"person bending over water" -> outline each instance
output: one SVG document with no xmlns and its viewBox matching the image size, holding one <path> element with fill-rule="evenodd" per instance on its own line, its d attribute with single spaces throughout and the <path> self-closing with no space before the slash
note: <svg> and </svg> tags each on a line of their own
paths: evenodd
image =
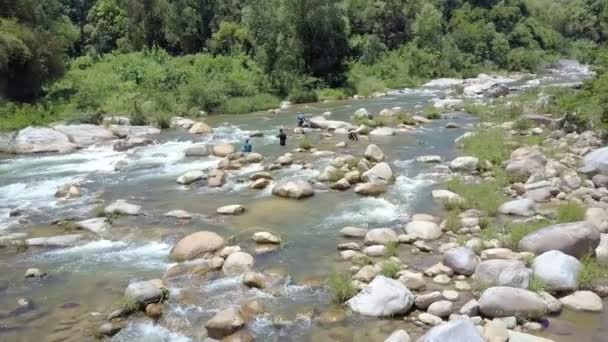
<svg viewBox="0 0 608 342">
<path fill-rule="evenodd" d="M 287 135 L 284 133 L 283 129 L 280 129 L 279 131 L 279 135 L 277 135 L 280 141 L 280 146 L 286 146 Z"/>
<path fill-rule="evenodd" d="M 251 139 L 246 139 L 242 149 L 241 152 L 246 153 L 251 153 L 252 151 L 252 144 L 250 140 Z"/>
<path fill-rule="evenodd" d="M 305 117 L 303 113 L 299 112 L 297 115 L 297 126 L 301 128 L 305 126 Z"/>
<path fill-rule="evenodd" d="M 358 141 L 358 134 L 356 130 L 351 128 L 351 129 L 348 130 L 348 136 L 349 140 L 354 141 Z"/>
</svg>

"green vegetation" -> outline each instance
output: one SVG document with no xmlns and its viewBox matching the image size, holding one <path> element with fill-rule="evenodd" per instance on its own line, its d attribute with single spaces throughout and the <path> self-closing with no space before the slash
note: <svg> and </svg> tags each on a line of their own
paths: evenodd
<svg viewBox="0 0 608 342">
<path fill-rule="evenodd" d="M 528 289 L 533 292 L 538 293 L 545 291 L 546 287 L 545 283 L 538 277 L 537 276 L 533 274 L 529 281 Z"/>
<path fill-rule="evenodd" d="M 450 210 L 446 218 L 445 225 L 448 230 L 455 232 L 460 228 L 461 228 L 461 221 L 459 216 L 460 212 L 459 210 Z"/>
<path fill-rule="evenodd" d="M 565 3 L 542 0 L 475 1 L 471 0 L 422 2 L 401 0 L 228 0 L 224 1 L 164 0 L 19 0 L 0 4 L 0 99 L 0 130 L 13 130 L 29 125 L 43 125 L 57 120 L 84 121 L 101 113 L 133 114 L 137 105 L 148 122 L 161 126 L 165 121 L 156 119 L 157 115 L 198 115 L 199 111 L 241 113 L 274 108 L 282 98 L 297 103 L 328 99 L 340 99 L 356 92 L 364 96 L 390 88 L 413 86 L 434 77 L 470 77 L 482 71 L 512 70 L 531 71 L 559 56 L 567 55 L 603 65 L 607 59 L 598 47 L 607 41 L 606 15 L 608 6 L 604 1 L 575 0 Z M 558 109 L 557 114 L 578 112 L 582 120 L 602 126 L 608 114 L 607 77 L 600 66 L 597 80 L 586 83 L 581 90 L 570 90 L 549 107 Z M 500 106 L 490 115 L 504 120 L 522 115 L 522 106 Z"/>
<path fill-rule="evenodd" d="M 510 153 L 510 149 L 507 145 L 504 129 L 496 128 L 491 129 L 481 129 L 475 130 L 471 136 L 464 138 L 462 144 L 463 152 L 467 155 L 473 156 L 477 158 L 481 161 L 488 160 L 494 165 L 499 165 L 504 161 L 509 158 Z"/>
<path fill-rule="evenodd" d="M 411 126 L 415 126 L 417 123 L 412 117 L 411 115 L 404 113 L 400 113 L 397 118 L 398 122 L 402 124 Z"/>
<path fill-rule="evenodd" d="M 477 183 L 471 183 L 465 182 L 461 177 L 454 177 L 447 182 L 447 188 L 463 197 L 465 200 L 463 207 L 467 209 L 471 209 L 473 208 L 481 210 L 491 216 L 496 216 L 499 207 L 505 200 L 502 189 L 502 184 L 498 181 L 483 180 Z"/>
<path fill-rule="evenodd" d="M 532 128 L 532 122 L 529 120 L 523 117 L 519 118 L 514 122 L 513 129 L 520 132 L 524 132 Z"/>
<path fill-rule="evenodd" d="M 334 300 L 338 303 L 343 303 L 347 301 L 351 298 L 359 291 L 353 286 L 350 275 L 347 273 L 333 272 L 330 276 L 328 281 L 330 289 L 332 293 Z"/>
<path fill-rule="evenodd" d="M 382 264 L 382 268 L 380 274 L 386 277 L 394 279 L 397 278 L 397 273 L 401 270 L 399 265 L 395 262 L 391 261 L 387 261 Z"/>
<path fill-rule="evenodd" d="M 585 217 L 586 209 L 583 205 L 577 202 L 573 201 L 569 201 L 559 205 L 557 209 L 557 218 L 556 216 L 557 221 L 561 223 L 582 221 Z"/>
<path fill-rule="evenodd" d="M 387 243 L 386 248 L 387 256 L 390 257 L 397 257 L 398 255 L 398 251 L 399 243 L 395 241 L 389 241 L 391 242 Z"/>
<path fill-rule="evenodd" d="M 511 224 L 506 227 L 506 230 L 508 233 L 504 240 L 505 247 L 515 250 L 519 250 L 519 242 L 527 235 L 534 232 L 546 227 L 550 224 L 545 221 L 539 221 L 541 222 L 529 223 L 525 223 Z"/>
<path fill-rule="evenodd" d="M 129 298 L 123 297 L 120 301 L 119 305 L 121 308 L 127 312 L 132 312 L 139 311 L 141 308 L 139 304 L 134 300 Z"/>
<path fill-rule="evenodd" d="M 308 150 L 312 149 L 313 145 L 311 139 L 308 137 L 306 136 L 302 138 L 299 143 L 299 148 L 303 149 L 308 151 Z"/>
<path fill-rule="evenodd" d="M 356 125 L 363 125 L 374 128 L 379 127 L 381 127 L 385 125 L 385 120 L 389 120 L 391 118 L 376 117 L 374 117 L 370 119 L 368 118 L 356 118 L 353 120 Z"/>
<path fill-rule="evenodd" d="M 441 111 L 433 106 L 427 106 L 424 111 L 423 114 L 425 118 L 432 120 L 440 119 L 442 117 L 441 112 Z"/>
<path fill-rule="evenodd" d="M 600 263 L 594 258 L 590 254 L 581 259 L 582 267 L 578 277 L 579 283 L 580 288 L 588 288 L 590 287 L 599 280 L 608 278 L 608 268 Z"/>
</svg>

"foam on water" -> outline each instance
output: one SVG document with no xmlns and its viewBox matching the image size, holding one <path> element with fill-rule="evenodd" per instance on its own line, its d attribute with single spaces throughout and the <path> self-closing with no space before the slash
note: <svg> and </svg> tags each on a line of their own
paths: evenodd
<svg viewBox="0 0 608 342">
<path fill-rule="evenodd" d="M 388 195 L 396 199 L 402 208 L 410 208 L 412 203 L 420 193 L 424 189 L 433 185 L 434 181 L 425 177 L 422 174 L 412 178 L 403 175 L 397 176 L 395 183 L 388 191 Z"/>
<path fill-rule="evenodd" d="M 162 270 L 166 269 L 168 262 L 167 257 L 172 246 L 159 242 L 148 242 L 143 244 L 129 243 L 121 241 L 97 240 L 82 245 L 50 251 L 32 257 L 37 260 L 43 260 L 47 263 L 51 264 L 56 263 L 56 267 L 61 271 L 82 272 L 88 272 L 97 267 L 105 265 L 126 265 L 126 267 L 133 268 L 155 270 Z"/>
<path fill-rule="evenodd" d="M 112 338 L 112 341 L 117 342 L 189 342 L 193 341 L 192 339 L 179 333 L 173 332 L 166 328 L 160 325 L 157 325 L 149 321 L 144 322 L 131 323 L 124 329 Z"/>
<path fill-rule="evenodd" d="M 323 226 L 334 227 L 339 227 L 349 225 L 363 225 L 361 224 L 378 225 L 387 224 L 399 218 L 399 207 L 383 198 L 378 198 L 368 197 L 366 198 L 360 198 L 339 204 L 335 210 L 335 214 L 329 217 L 324 221 Z"/>
</svg>

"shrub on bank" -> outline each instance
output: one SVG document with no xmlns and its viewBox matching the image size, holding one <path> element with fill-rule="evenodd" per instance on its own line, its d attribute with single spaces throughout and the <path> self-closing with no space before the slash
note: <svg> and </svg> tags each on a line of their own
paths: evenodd
<svg viewBox="0 0 608 342">
<path fill-rule="evenodd" d="M 352 282 L 351 277 L 348 273 L 335 272 L 330 275 L 328 282 L 335 302 L 339 303 L 343 303 L 347 301 L 351 298 L 357 293 L 357 289 L 353 286 Z"/>
<path fill-rule="evenodd" d="M 229 98 L 224 101 L 224 103 L 220 106 L 219 111 L 229 114 L 241 114 L 248 113 L 276 108 L 278 107 L 280 102 L 278 98 L 270 94 L 259 94 L 251 96 Z"/>
</svg>

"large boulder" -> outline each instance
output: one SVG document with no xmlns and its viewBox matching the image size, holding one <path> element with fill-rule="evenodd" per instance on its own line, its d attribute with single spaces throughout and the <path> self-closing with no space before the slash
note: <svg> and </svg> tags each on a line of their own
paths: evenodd
<svg viewBox="0 0 608 342">
<path fill-rule="evenodd" d="M 476 170 L 480 161 L 477 158 L 469 156 L 461 156 L 463 157 L 458 157 L 453 160 L 449 163 L 449 166 L 452 171 L 459 172 L 465 172 L 470 173 Z"/>
<path fill-rule="evenodd" d="M 382 162 L 386 157 L 384 153 L 378 146 L 374 144 L 369 144 L 371 145 L 368 145 L 364 153 L 365 158 L 372 161 L 377 162 Z"/>
<path fill-rule="evenodd" d="M 238 204 L 234 204 L 232 205 L 222 206 L 216 210 L 217 213 L 223 215 L 238 215 L 242 214 L 246 211 L 245 207 L 242 206 Z"/>
<path fill-rule="evenodd" d="M 369 119 L 373 118 L 373 116 L 368 110 L 364 108 L 361 108 L 354 112 L 354 118 L 359 119 Z"/>
<path fill-rule="evenodd" d="M 155 127 L 151 126 L 141 126 L 119 125 L 110 125 L 108 128 L 114 135 L 120 138 L 133 138 L 142 137 L 160 134 L 161 130 Z"/>
<path fill-rule="evenodd" d="M 282 181 L 275 184 L 272 190 L 273 194 L 280 197 L 289 198 L 299 199 L 312 196 L 314 195 L 314 191 L 312 187 L 309 183 L 301 179 L 292 180 Z"/>
<path fill-rule="evenodd" d="M 79 124 L 75 125 L 60 125 L 54 126 L 54 129 L 68 136 L 71 142 L 80 147 L 84 147 L 89 145 L 116 138 L 116 136 L 110 131 L 101 126 L 89 124 Z"/>
<path fill-rule="evenodd" d="M 457 203 L 461 203 L 465 202 L 464 198 L 457 194 L 453 192 L 448 190 L 441 189 L 439 190 L 433 190 L 432 193 L 432 198 L 443 203 L 451 203 L 449 204 Z"/>
<path fill-rule="evenodd" d="M 478 342 L 484 342 L 484 340 L 475 326 L 469 318 L 464 317 L 444 323 L 434 327 L 416 341 L 419 342 L 451 342 L 455 341 Z"/>
<path fill-rule="evenodd" d="M 214 339 L 219 340 L 223 339 L 223 338 L 232 334 L 246 324 L 238 309 L 234 307 L 231 307 L 220 311 L 210 320 L 205 324 L 208 336 Z"/>
<path fill-rule="evenodd" d="M 129 284 L 124 293 L 125 298 L 130 301 L 138 304 L 143 306 L 150 303 L 159 302 L 162 296 L 162 292 L 161 287 L 159 287 L 157 281 L 142 281 Z"/>
<path fill-rule="evenodd" d="M 233 276 L 241 274 L 250 271 L 254 264 L 254 258 L 249 254 L 245 252 L 237 252 L 229 255 L 223 264 L 222 269 L 223 273 L 229 276 Z"/>
<path fill-rule="evenodd" d="M 405 228 L 407 234 L 413 235 L 420 239 L 425 240 L 435 240 L 440 238 L 443 234 L 441 229 L 435 222 L 425 221 L 419 221 L 413 221 L 408 223 Z"/>
<path fill-rule="evenodd" d="M 608 175 L 608 147 L 603 147 L 589 153 L 584 157 L 582 171 L 586 173 L 598 173 Z"/>
<path fill-rule="evenodd" d="M 208 172 L 208 176 L 207 185 L 210 187 L 221 187 L 225 184 L 226 178 L 227 176 L 225 171 L 217 169 L 213 169 Z"/>
<path fill-rule="evenodd" d="M 505 170 L 509 176 L 518 177 L 528 177 L 535 173 L 544 171 L 544 166 L 547 162 L 546 158 L 542 152 L 536 147 L 529 147 L 525 146 L 517 149 L 511 153 L 511 158 L 507 163 Z"/>
<path fill-rule="evenodd" d="M 534 205 L 534 201 L 530 199 L 526 198 L 525 199 L 513 200 L 502 204 L 498 209 L 501 214 L 518 216 L 527 217 L 531 216 L 535 214 Z"/>
<path fill-rule="evenodd" d="M 354 297 L 350 299 L 347 303 L 353 311 L 364 315 L 381 317 L 386 316 L 391 316 L 407 312 L 414 305 L 414 296 L 406 286 L 398 281 L 380 275 L 375 277 L 371 283 Z"/>
<path fill-rule="evenodd" d="M 141 206 L 132 204 L 125 201 L 126 200 L 119 199 L 107 206 L 104 210 L 106 215 L 131 215 L 135 216 L 140 214 L 141 210 Z"/>
<path fill-rule="evenodd" d="M 608 212 L 605 208 L 591 207 L 586 210 L 585 217 L 585 221 L 589 222 L 595 226 L 600 232 L 606 232 L 608 229 Z"/>
<path fill-rule="evenodd" d="M 366 182 L 385 182 L 389 183 L 394 181 L 394 176 L 391 168 L 388 163 L 380 162 L 367 171 L 362 174 L 362 179 Z"/>
<path fill-rule="evenodd" d="M 385 342 L 410 342 L 410 337 L 408 333 L 404 330 L 400 329 L 393 332 L 388 338 L 383 341 Z"/>
<path fill-rule="evenodd" d="M 213 155 L 217 156 L 218 157 L 225 157 L 235 152 L 235 148 L 232 144 L 226 143 L 220 143 L 215 145 L 214 145 L 212 149 Z"/>
<path fill-rule="evenodd" d="M 588 254 L 593 252 L 598 245 L 600 240 L 600 233 L 594 225 L 587 222 L 582 221 L 576 222 L 559 224 L 547 227 L 527 235 L 519 241 L 519 250 L 531 252 L 537 255 L 552 250 L 558 250 L 570 255 L 580 258 Z"/>
<path fill-rule="evenodd" d="M 398 236 L 395 231 L 389 228 L 379 228 L 375 229 L 372 229 L 367 232 L 365 236 L 364 241 L 367 245 L 386 245 L 392 243 L 398 242 Z"/>
<path fill-rule="evenodd" d="M 321 116 L 310 118 L 309 123 L 311 128 L 328 129 L 347 129 L 353 126 L 350 123 L 342 121 L 331 120 L 327 120 L 327 119 Z"/>
<path fill-rule="evenodd" d="M 506 96 L 509 94 L 509 89 L 507 86 L 500 84 L 494 84 L 489 88 L 483 91 L 483 95 L 486 97 L 494 98 Z"/>
<path fill-rule="evenodd" d="M 464 247 L 459 247 L 448 250 L 444 255 L 443 260 L 443 264 L 449 267 L 453 270 L 455 274 L 470 276 L 474 273 L 479 263 L 478 257 L 475 254 L 470 248 Z"/>
<path fill-rule="evenodd" d="M 547 314 L 547 306 L 543 298 L 536 293 L 523 289 L 511 287 L 499 286 L 501 287 L 492 287 L 485 290 L 479 299 L 480 311 L 483 315 L 490 317 L 503 317 L 514 316 L 524 318 L 537 319 L 541 318 Z"/>
<path fill-rule="evenodd" d="M 82 234 L 68 234 L 66 235 L 62 235 L 46 237 L 42 237 L 32 238 L 25 240 L 26 245 L 29 246 L 54 247 L 63 247 L 72 246 L 76 245 L 80 243 L 84 237 Z"/>
<path fill-rule="evenodd" d="M 378 196 L 386 192 L 387 183 L 382 182 L 368 182 L 364 183 L 361 183 L 355 186 L 354 192 L 360 195 L 367 196 Z"/>
<path fill-rule="evenodd" d="M 220 249 L 224 246 L 224 239 L 216 233 L 207 231 L 201 231 L 189 235 L 181 239 L 173 248 L 170 253 L 170 259 L 178 261 L 191 260 L 203 256 L 208 253 L 212 253 Z"/>
<path fill-rule="evenodd" d="M 145 146 L 152 143 L 152 140 L 147 138 L 136 137 L 132 137 L 127 139 L 121 140 L 118 141 L 113 144 L 113 150 L 118 152 L 122 151 L 126 151 L 130 149 L 138 147 Z"/>
<path fill-rule="evenodd" d="M 369 133 L 369 135 L 374 136 L 392 136 L 396 134 L 396 132 L 394 128 L 390 127 L 380 127 L 376 128 Z"/>
<path fill-rule="evenodd" d="M 576 290 L 578 287 L 578 277 L 582 267 L 581 263 L 574 257 L 557 250 L 552 250 L 544 253 L 538 256 L 534 259 L 533 266 L 534 275 L 543 282 L 546 288 L 553 291 L 565 291 Z"/>
<path fill-rule="evenodd" d="M 528 269 L 523 262 L 516 260 L 493 259 L 482 261 L 477 267 L 475 273 L 475 279 L 484 286 L 505 286 L 521 288 L 527 288 L 533 270 Z"/>
<path fill-rule="evenodd" d="M 1 152 L 22 154 L 31 153 L 36 153 L 55 152 L 64 153 L 71 152 L 78 148 L 78 146 L 70 141 L 67 135 L 51 128 L 41 127 L 28 127 L 19 131 L 14 137 L 9 144 L 1 144 L 3 149 Z"/>
<path fill-rule="evenodd" d="M 81 229 L 89 231 L 96 234 L 100 234 L 106 231 L 112 227 L 107 221 L 105 217 L 99 218 L 93 218 L 81 221 L 76 222 L 76 226 Z"/>
<path fill-rule="evenodd" d="M 206 134 L 211 133 L 213 132 L 212 128 L 205 123 L 203 122 L 197 122 L 190 127 L 189 132 L 191 134 Z"/>
</svg>

